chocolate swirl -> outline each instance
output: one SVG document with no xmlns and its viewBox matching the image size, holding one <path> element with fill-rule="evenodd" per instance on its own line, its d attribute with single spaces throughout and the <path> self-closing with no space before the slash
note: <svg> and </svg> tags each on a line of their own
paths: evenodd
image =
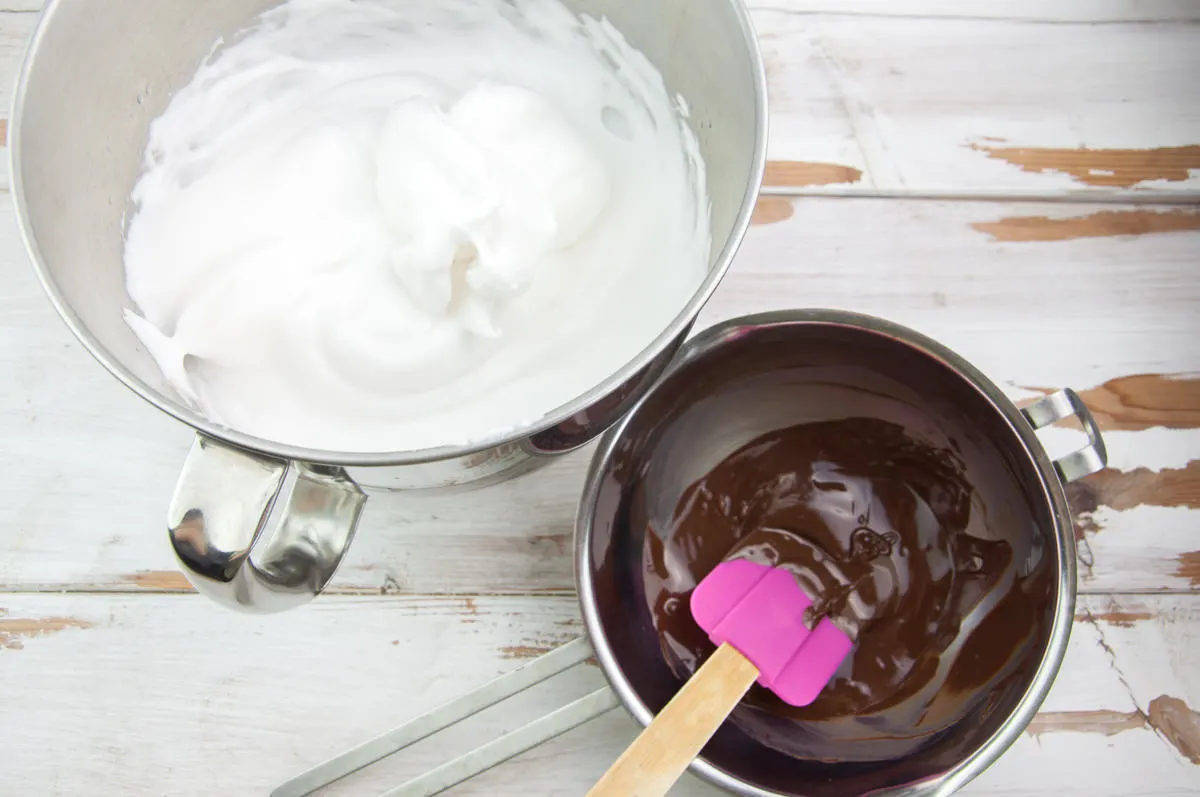
<svg viewBox="0 0 1200 797">
<path fill-rule="evenodd" d="M 762 435 L 732 453 L 682 493 L 668 528 L 648 530 L 643 554 L 645 592 L 668 666 L 684 678 L 714 649 L 690 616 L 687 600 L 694 586 L 724 558 L 741 557 L 790 570 L 815 602 L 813 620 L 825 613 L 857 642 L 854 650 L 816 701 L 805 708 L 790 707 L 757 685 L 732 719 L 749 736 L 792 757 L 815 760 L 872 761 L 906 756 L 993 698 L 1018 673 L 1022 652 L 1037 636 L 1051 590 L 1052 566 L 1024 502 L 998 491 L 1005 506 L 992 514 L 972 485 L 970 462 L 977 452 L 963 453 L 954 439 L 938 446 L 887 420 L 857 417 L 792 426 Z"/>
</svg>

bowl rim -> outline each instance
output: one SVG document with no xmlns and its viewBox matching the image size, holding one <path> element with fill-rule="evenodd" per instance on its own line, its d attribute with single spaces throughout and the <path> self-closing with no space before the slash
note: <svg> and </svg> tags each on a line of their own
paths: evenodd
<svg viewBox="0 0 1200 797">
<path fill-rule="evenodd" d="M 766 166 L 768 130 L 768 97 L 766 71 L 761 49 L 744 0 L 727 0 L 739 22 L 734 36 L 741 36 L 747 52 L 754 102 L 754 142 L 741 206 L 718 257 L 688 301 L 659 335 L 622 367 L 588 391 L 533 421 L 466 442 L 408 451 L 372 452 L 349 452 L 290 445 L 239 432 L 209 420 L 193 408 L 152 388 L 111 354 L 87 328 L 55 281 L 39 246 L 25 199 L 25 179 L 20 166 L 24 147 L 22 129 L 29 82 L 48 29 L 65 0 L 48 0 L 26 49 L 17 78 L 10 109 L 8 165 L 12 195 L 21 237 L 41 284 L 61 318 L 93 358 L 124 385 L 153 406 L 203 434 L 240 448 L 264 453 L 284 459 L 344 466 L 387 466 L 420 464 L 457 458 L 514 444 L 554 427 L 584 411 L 648 367 L 671 346 L 677 337 L 685 334 L 728 271 L 750 225 Z"/>
<path fill-rule="evenodd" d="M 585 629 L 604 675 L 626 710 L 644 727 L 654 716 L 627 680 L 604 633 L 595 596 L 594 574 L 589 563 L 597 503 L 603 478 L 626 431 L 655 392 L 672 373 L 752 331 L 767 328 L 847 327 L 884 337 L 934 359 L 960 374 L 1010 427 L 1015 440 L 1028 455 L 1050 507 L 1058 561 L 1054 610 L 1041 662 L 1015 707 L 997 730 L 965 758 L 949 770 L 920 781 L 878 792 L 896 797 L 941 797 L 959 790 L 1001 756 L 1022 733 L 1046 697 L 1064 659 L 1074 616 L 1077 593 L 1076 545 L 1071 517 L 1062 483 L 1034 431 L 1019 410 L 990 379 L 953 350 L 916 331 L 878 317 L 841 310 L 797 309 L 772 311 L 733 318 L 710 327 L 686 342 L 668 370 L 622 419 L 601 437 L 587 473 L 576 519 L 574 562 L 578 598 Z M 740 779 L 701 757 L 692 762 L 690 770 L 709 782 L 745 797 L 790 797 L 783 793 L 765 789 Z"/>
</svg>

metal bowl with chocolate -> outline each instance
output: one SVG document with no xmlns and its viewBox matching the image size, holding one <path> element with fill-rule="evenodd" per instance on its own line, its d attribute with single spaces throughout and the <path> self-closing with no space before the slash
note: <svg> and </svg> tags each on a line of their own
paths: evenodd
<svg viewBox="0 0 1200 797">
<path fill-rule="evenodd" d="M 990 380 L 954 352 L 916 332 L 876 318 L 838 311 L 781 311 L 726 321 L 689 339 L 665 376 L 603 437 L 591 465 L 577 518 L 575 552 L 578 593 L 588 639 L 571 643 L 391 734 L 405 742 L 376 750 L 369 743 L 291 782 L 297 795 L 373 758 L 407 744 L 414 733 L 446 724 L 594 655 L 610 685 L 419 779 L 421 788 L 444 787 L 620 704 L 646 725 L 714 649 L 689 612 L 690 592 L 720 561 L 739 556 L 789 570 L 825 615 L 857 642 L 815 703 L 795 709 L 756 685 L 691 766 L 697 775 L 735 793 L 756 797 L 921 797 L 952 794 L 996 760 L 1030 722 L 1053 682 L 1066 650 L 1076 598 L 1075 536 L 1062 485 L 1105 467 L 1106 453 L 1097 426 L 1075 392 L 1064 390 L 1018 410 Z M 1089 436 L 1084 448 L 1054 461 L 1042 449 L 1036 429 L 1075 417 Z"/>
<path fill-rule="evenodd" d="M 713 648 L 688 611 L 689 592 L 720 560 L 741 555 L 791 570 L 819 607 L 856 641 L 856 647 L 815 703 L 795 709 L 756 686 L 692 767 L 699 776 L 744 795 L 918 795 L 951 793 L 984 769 L 1008 747 L 1037 711 L 1062 661 L 1073 616 L 1076 584 L 1074 533 L 1062 485 L 1104 467 L 1105 453 L 1096 425 L 1073 391 L 1063 391 L 1020 411 L 985 376 L 948 349 L 910 330 L 870 317 L 831 311 L 790 311 L 737 319 L 707 330 L 689 342 L 669 373 L 603 441 L 590 473 L 577 527 L 577 568 L 584 621 L 601 666 L 623 704 L 645 725 Z M 1035 429 L 1077 415 L 1089 435 L 1088 447 L 1056 462 L 1047 458 Z"/>
</svg>

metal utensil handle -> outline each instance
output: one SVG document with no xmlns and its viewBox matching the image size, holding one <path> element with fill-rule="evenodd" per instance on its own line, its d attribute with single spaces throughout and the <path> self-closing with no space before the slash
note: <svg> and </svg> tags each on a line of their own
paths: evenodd
<svg viewBox="0 0 1200 797">
<path fill-rule="evenodd" d="M 593 654 L 587 639 L 579 638 L 426 713 L 324 762 L 277 787 L 269 797 L 303 797 L 478 713 L 584 661 Z M 428 797 L 495 766 L 504 761 L 615 707 L 618 699 L 608 688 L 603 688 L 386 792 L 384 797 Z"/>
<path fill-rule="evenodd" d="M 603 687 L 545 716 L 479 747 L 399 786 L 382 793 L 379 797 L 430 797 L 489 769 L 513 757 L 562 734 L 616 707 L 618 703 L 615 693 L 607 687 Z"/>
<path fill-rule="evenodd" d="M 1054 466 L 1059 477 L 1064 483 L 1075 481 L 1105 468 L 1107 464 L 1107 451 L 1098 425 L 1091 413 L 1075 391 L 1067 388 L 1045 397 L 1020 411 L 1035 430 L 1048 426 L 1066 418 L 1078 417 L 1088 437 L 1088 445 L 1054 461 Z"/>
</svg>

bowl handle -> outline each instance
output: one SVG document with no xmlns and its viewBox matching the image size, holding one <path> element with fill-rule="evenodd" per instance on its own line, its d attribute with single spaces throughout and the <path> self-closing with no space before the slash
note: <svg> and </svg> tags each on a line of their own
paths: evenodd
<svg viewBox="0 0 1200 797">
<path fill-rule="evenodd" d="M 352 539 L 366 495 L 340 468 L 286 461 L 232 447 L 203 435 L 197 435 L 182 469 L 168 513 L 168 537 L 185 575 L 198 591 L 224 605 L 249 612 L 273 613 L 304 604 L 322 591 L 332 577 Z"/>
<path fill-rule="evenodd" d="M 1054 467 L 1060 479 L 1065 483 L 1073 482 L 1105 468 L 1107 464 L 1107 451 L 1098 425 L 1091 413 L 1074 390 L 1067 388 L 1047 396 L 1020 411 L 1035 431 L 1067 418 L 1077 417 L 1089 438 L 1087 445 L 1054 461 Z"/>
</svg>

